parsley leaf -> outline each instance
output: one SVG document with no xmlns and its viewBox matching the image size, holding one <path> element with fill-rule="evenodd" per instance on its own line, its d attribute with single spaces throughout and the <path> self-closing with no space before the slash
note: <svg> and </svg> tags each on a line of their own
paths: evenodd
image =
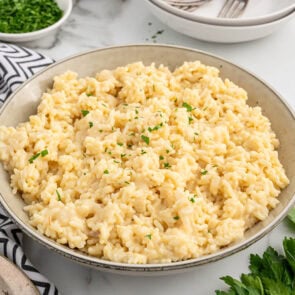
<svg viewBox="0 0 295 295">
<path fill-rule="evenodd" d="M 148 145 L 150 141 L 150 138 L 144 135 L 141 135 L 141 139 Z"/>
<path fill-rule="evenodd" d="M 186 108 L 188 112 L 191 112 L 194 108 L 190 105 L 188 103 L 184 102 L 182 105 L 182 107 Z"/>
<path fill-rule="evenodd" d="M 291 210 L 288 215 L 289 220 L 295 225 L 295 207 L 292 209 Z"/>
<path fill-rule="evenodd" d="M 89 111 L 87 110 L 81 110 L 81 112 L 83 116 L 84 117 L 88 115 L 89 113 Z"/>
<path fill-rule="evenodd" d="M 221 279 L 230 287 L 229 291 L 223 291 L 217 290 L 216 295 L 294 295 L 294 287 L 295 281 L 294 277 L 295 271 L 295 238 L 285 238 L 283 242 L 284 253 L 285 255 L 278 254 L 272 247 L 268 247 L 261 258 L 259 255 L 250 254 L 250 264 L 249 268 L 251 272 L 248 274 L 242 274 L 240 277 L 240 281 L 229 276 L 222 277 Z"/>
<path fill-rule="evenodd" d="M 109 172 L 106 168 L 106 171 L 105 169 L 103 173 L 105 174 L 109 174 Z"/>
<path fill-rule="evenodd" d="M 202 173 L 200 174 L 205 175 L 209 172 L 205 169 L 200 172 Z"/>
<path fill-rule="evenodd" d="M 90 128 L 94 127 L 93 126 L 93 122 L 89 121 L 91 122 L 88 122 Z"/>
<path fill-rule="evenodd" d="M 42 157 L 46 157 L 44 156 L 48 155 L 48 151 L 49 150 L 45 149 L 40 152 L 40 153 Z"/>
<path fill-rule="evenodd" d="M 61 196 L 58 190 L 56 190 L 57 197 L 58 201 L 62 201 L 61 198 Z"/>
<path fill-rule="evenodd" d="M 152 239 L 152 234 L 146 234 L 148 235 L 144 236 L 150 240 Z"/>
</svg>

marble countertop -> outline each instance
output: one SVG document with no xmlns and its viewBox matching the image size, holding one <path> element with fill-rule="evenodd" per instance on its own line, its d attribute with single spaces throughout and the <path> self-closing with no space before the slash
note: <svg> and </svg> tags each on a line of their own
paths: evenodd
<svg viewBox="0 0 295 295">
<path fill-rule="evenodd" d="M 173 31 L 153 17 L 140 0 L 81 0 L 76 2 L 71 16 L 68 21 L 56 35 L 34 42 L 22 44 L 43 53 L 57 60 L 85 50 L 101 47 L 134 43 L 145 43 L 152 42 L 172 44 L 190 47 L 206 51 L 223 57 L 241 65 L 265 80 L 283 95 L 293 108 L 295 108 L 294 58 L 295 46 L 295 18 L 291 21 L 281 30 L 269 37 L 261 40 L 241 44 L 227 45 L 202 42 L 185 36 Z M 100 272 L 77 264 L 55 253 L 50 252 L 46 249 L 30 239 L 25 238 L 25 252 L 38 269 L 57 285 L 62 294 L 70 295 L 87 294 L 110 294 L 131 295 L 135 294 L 188 295 L 198 294 L 202 295 L 213 294 L 215 290 L 226 286 L 218 278 L 227 274 L 237 277 L 243 272 L 247 272 L 249 253 L 263 253 L 267 246 L 271 245 L 280 249 L 283 237 L 287 235 L 294 235 L 286 222 L 283 222 L 270 234 L 244 251 L 222 260 L 186 273 L 168 276 L 146 277 L 132 277 Z M 151 38 L 158 30 L 164 30 L 155 41 Z"/>
</svg>

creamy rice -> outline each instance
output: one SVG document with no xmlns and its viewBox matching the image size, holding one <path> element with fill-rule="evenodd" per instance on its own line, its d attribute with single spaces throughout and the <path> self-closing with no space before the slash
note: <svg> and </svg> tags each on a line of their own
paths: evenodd
<svg viewBox="0 0 295 295">
<path fill-rule="evenodd" d="M 197 62 L 186 62 L 172 73 L 167 67 L 145 66 L 140 62 L 117 68 L 113 71 L 105 70 L 93 77 L 79 78 L 76 73 L 71 72 L 55 77 L 53 88 L 43 95 L 36 115 L 31 116 L 28 122 L 20 124 L 15 128 L 0 126 L 0 157 L 5 167 L 11 174 L 11 183 L 14 193 L 20 192 L 27 205 L 25 209 L 29 215 L 31 224 L 43 234 L 61 243 L 104 259 L 135 264 L 169 262 L 189 259 L 212 253 L 243 237 L 245 230 L 267 217 L 270 210 L 278 204 L 277 196 L 288 183 L 288 179 L 278 158 L 277 150 L 279 143 L 271 128 L 269 120 L 262 115 L 260 107 L 250 107 L 247 103 L 247 93 L 230 81 L 220 79 L 218 69 Z"/>
</svg>

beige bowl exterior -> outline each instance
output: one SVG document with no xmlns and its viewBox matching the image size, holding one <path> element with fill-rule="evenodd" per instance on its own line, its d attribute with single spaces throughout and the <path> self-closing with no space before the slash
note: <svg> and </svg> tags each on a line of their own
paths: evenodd
<svg viewBox="0 0 295 295">
<path fill-rule="evenodd" d="M 179 272 L 221 259 L 242 250 L 260 239 L 274 228 L 286 215 L 288 211 L 294 203 L 295 183 L 295 125 L 294 114 L 280 95 L 265 83 L 247 71 L 221 58 L 202 52 L 191 49 L 164 45 L 131 45 L 129 46 L 115 47 L 95 50 L 80 54 L 58 62 L 37 74 L 25 83 L 12 94 L 0 111 L 0 125 L 15 126 L 21 122 L 27 121 L 29 116 L 35 113 L 42 93 L 52 85 L 53 77 L 68 70 L 76 71 L 80 76 L 93 75 L 97 72 L 104 69 L 111 69 L 141 60 L 147 65 L 153 62 L 166 65 L 173 69 L 186 61 L 200 60 L 204 64 L 220 68 L 221 78 L 228 78 L 248 91 L 249 99 L 249 104 L 261 106 L 264 114 L 270 119 L 273 128 L 279 139 L 281 144 L 279 152 L 280 159 L 290 180 L 289 186 L 282 191 L 279 197 L 280 203 L 270 214 L 266 220 L 258 223 L 252 228 L 246 232 L 243 240 L 224 248 L 216 253 L 198 258 L 174 263 L 135 265 L 119 263 L 99 259 L 61 245 L 42 235 L 34 228 L 30 226 L 27 214 L 23 211 L 24 203 L 20 196 L 13 195 L 9 184 L 9 176 L 0 164 L 0 202 L 12 218 L 25 233 L 45 246 L 75 261 L 101 270 L 127 274 L 163 274 Z"/>
</svg>

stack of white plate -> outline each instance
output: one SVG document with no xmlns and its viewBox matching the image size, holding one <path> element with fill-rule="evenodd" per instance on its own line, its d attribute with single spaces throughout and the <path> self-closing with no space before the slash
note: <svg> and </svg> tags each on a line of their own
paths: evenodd
<svg viewBox="0 0 295 295">
<path fill-rule="evenodd" d="M 250 0 L 242 15 L 238 18 L 221 18 L 217 17 L 218 14 L 226 0 L 212 0 L 192 12 L 185 11 L 170 5 L 164 0 L 144 0 L 152 13 L 164 23 L 177 31 L 195 38 L 213 42 L 232 43 L 248 41 L 258 39 L 269 35 L 278 29 L 295 16 L 295 0 Z"/>
</svg>

